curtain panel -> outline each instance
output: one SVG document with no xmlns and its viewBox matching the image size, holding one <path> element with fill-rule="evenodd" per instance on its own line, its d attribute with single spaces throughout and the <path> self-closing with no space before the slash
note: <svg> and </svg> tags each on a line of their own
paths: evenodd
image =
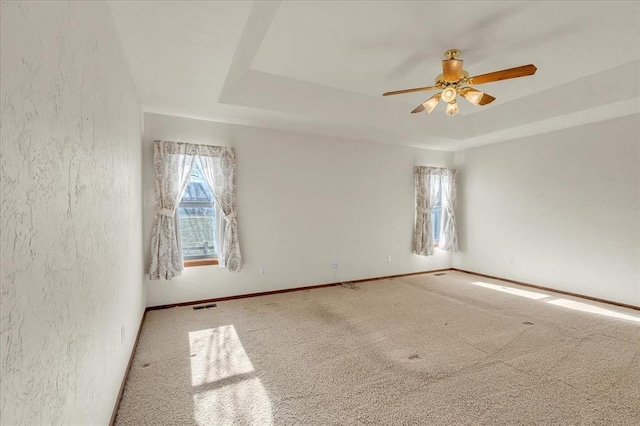
<svg viewBox="0 0 640 426">
<path fill-rule="evenodd" d="M 433 245 L 431 216 L 434 200 L 432 193 L 431 176 L 434 171 L 433 167 L 416 166 L 415 171 L 416 212 L 415 217 L 414 244 L 414 253 L 427 256 L 432 255 L 434 250 Z"/>
<path fill-rule="evenodd" d="M 444 169 L 441 176 L 442 202 L 442 206 L 444 213 L 444 218 L 439 241 L 439 248 L 446 251 L 456 253 L 458 249 L 457 231 L 456 226 L 455 207 L 457 192 L 457 170 Z"/>
<path fill-rule="evenodd" d="M 155 141 L 154 146 L 155 195 L 155 207 L 156 213 L 152 228 L 149 275 L 149 280 L 171 279 L 182 274 L 183 266 L 183 258 L 177 242 L 174 216 L 176 208 L 186 188 L 194 157 L 197 153 L 190 144 Z"/>
<path fill-rule="evenodd" d="M 182 274 L 183 266 L 183 258 L 178 246 L 174 215 L 178 204 L 184 194 L 195 156 L 199 156 L 202 164 L 205 177 L 212 189 L 216 202 L 224 213 L 225 223 L 222 248 L 218 260 L 220 267 L 226 267 L 231 271 L 236 272 L 241 270 L 242 260 L 239 247 L 236 200 L 236 162 L 234 149 L 229 147 L 201 145 L 168 141 L 154 141 L 154 155 L 156 214 L 152 229 L 149 279 L 154 280 L 165 279 L 169 280 Z"/>
<path fill-rule="evenodd" d="M 238 233 L 236 198 L 236 164 L 235 149 L 227 147 L 199 145 L 199 154 L 205 178 L 213 191 L 216 202 L 220 207 L 224 215 L 224 226 L 222 247 L 218 255 L 218 262 L 220 267 L 225 267 L 232 272 L 239 272 L 242 267 L 242 259 L 240 249 Z"/>
<path fill-rule="evenodd" d="M 457 252 L 457 236 L 454 210 L 455 206 L 457 171 L 455 170 L 434 167 L 416 166 L 414 170 L 415 184 L 416 206 L 413 250 L 415 254 L 429 256 L 434 254 L 434 245 L 432 231 L 432 211 L 439 188 L 442 195 L 442 207 L 444 219 L 439 241 L 439 248 L 446 251 Z M 439 176 L 440 188 L 433 184 L 433 176 Z"/>
</svg>

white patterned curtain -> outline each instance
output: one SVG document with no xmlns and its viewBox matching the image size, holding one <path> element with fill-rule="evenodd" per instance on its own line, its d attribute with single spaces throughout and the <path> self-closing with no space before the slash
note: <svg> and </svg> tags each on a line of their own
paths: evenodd
<svg viewBox="0 0 640 426">
<path fill-rule="evenodd" d="M 414 253 L 428 256 L 433 254 L 434 249 L 433 244 L 431 214 L 437 189 L 431 186 L 431 176 L 435 169 L 431 167 L 417 166 L 414 171 L 415 177 L 416 213 L 414 236 Z"/>
<path fill-rule="evenodd" d="M 169 279 L 181 275 L 183 268 L 183 259 L 182 254 L 178 247 L 176 233 L 174 216 L 176 208 L 186 188 L 194 157 L 197 153 L 193 145 L 166 141 L 154 141 L 154 157 L 156 214 L 153 224 L 151 242 L 149 280 Z"/>
<path fill-rule="evenodd" d="M 242 259 L 240 249 L 238 233 L 236 198 L 236 161 L 234 148 L 229 147 L 198 145 L 199 153 L 204 175 L 213 191 L 216 202 L 224 214 L 224 233 L 222 246 L 218 254 L 218 262 L 220 267 L 226 267 L 229 271 L 238 272 L 242 269 Z"/>
<path fill-rule="evenodd" d="M 441 178 L 442 186 L 442 208 L 444 213 L 444 219 L 439 242 L 439 248 L 443 250 L 455 253 L 458 251 L 458 245 L 456 224 L 455 215 L 455 206 L 457 191 L 457 170 L 443 169 Z"/>
</svg>

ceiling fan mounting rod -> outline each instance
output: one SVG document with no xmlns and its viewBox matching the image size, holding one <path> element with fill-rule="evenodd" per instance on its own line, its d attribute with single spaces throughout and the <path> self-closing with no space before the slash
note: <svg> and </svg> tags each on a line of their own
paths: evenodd
<svg viewBox="0 0 640 426">
<path fill-rule="evenodd" d="M 460 50 L 458 49 L 449 49 L 451 50 L 447 50 L 444 54 L 444 58 L 447 60 L 456 59 L 456 57 L 460 54 Z"/>
</svg>

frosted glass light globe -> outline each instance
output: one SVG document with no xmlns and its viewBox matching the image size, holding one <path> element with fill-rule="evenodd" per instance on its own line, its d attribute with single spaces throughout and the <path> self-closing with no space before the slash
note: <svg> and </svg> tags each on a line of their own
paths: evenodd
<svg viewBox="0 0 640 426">
<path fill-rule="evenodd" d="M 448 87 L 443 90 L 442 95 L 442 100 L 448 103 L 452 101 L 456 98 L 457 92 L 455 88 L 451 87 Z"/>
</svg>

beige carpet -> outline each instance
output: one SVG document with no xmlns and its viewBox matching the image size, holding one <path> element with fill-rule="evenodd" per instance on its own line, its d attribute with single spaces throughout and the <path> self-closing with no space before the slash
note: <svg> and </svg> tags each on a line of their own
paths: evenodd
<svg viewBox="0 0 640 426">
<path fill-rule="evenodd" d="M 565 424 L 640 425 L 640 312 L 523 287 L 449 270 L 445 275 L 430 274 L 221 302 L 214 308 L 195 310 L 185 307 L 148 312 L 117 418 L 117 425 L 355 425 L 359 424 L 394 425 L 474 425 Z"/>
</svg>

